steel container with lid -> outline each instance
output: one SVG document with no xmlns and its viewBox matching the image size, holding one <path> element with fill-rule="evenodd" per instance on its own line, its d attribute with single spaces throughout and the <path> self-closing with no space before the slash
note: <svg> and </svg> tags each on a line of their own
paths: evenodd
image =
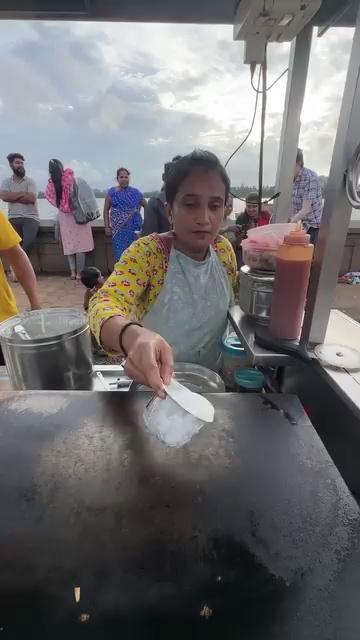
<svg viewBox="0 0 360 640">
<path fill-rule="evenodd" d="M 270 316 L 274 283 L 275 279 L 275 274 L 271 272 L 254 271 L 245 265 L 240 270 L 240 287 L 239 304 L 243 312 L 253 318 L 257 323 L 267 325 L 270 320 Z"/>
<path fill-rule="evenodd" d="M 21 390 L 81 390 L 92 389 L 92 355 L 90 331 L 86 315 L 79 309 L 53 308 L 27 312 L 11 318 L 0 324 L 0 341 L 10 381 L 14 389 Z"/>
</svg>

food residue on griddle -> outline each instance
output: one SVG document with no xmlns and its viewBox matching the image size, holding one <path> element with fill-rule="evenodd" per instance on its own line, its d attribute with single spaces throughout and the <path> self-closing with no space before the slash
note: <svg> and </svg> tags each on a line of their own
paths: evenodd
<svg viewBox="0 0 360 640">
<path fill-rule="evenodd" d="M 200 617 L 202 617 L 206 619 L 206 620 L 210 618 L 213 614 L 213 610 L 210 608 L 205 604 L 202 608 L 200 612 Z"/>
<path fill-rule="evenodd" d="M 79 621 L 83 623 L 87 623 L 90 619 L 90 614 L 86 613 L 81 613 L 79 617 Z"/>
</svg>

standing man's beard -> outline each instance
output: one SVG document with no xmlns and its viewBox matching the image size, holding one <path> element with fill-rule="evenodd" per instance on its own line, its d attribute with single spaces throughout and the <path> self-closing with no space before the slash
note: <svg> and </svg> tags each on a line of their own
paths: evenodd
<svg viewBox="0 0 360 640">
<path fill-rule="evenodd" d="M 16 176 L 21 178 L 25 176 L 25 168 L 21 167 L 17 168 L 13 168 L 13 171 Z"/>
</svg>

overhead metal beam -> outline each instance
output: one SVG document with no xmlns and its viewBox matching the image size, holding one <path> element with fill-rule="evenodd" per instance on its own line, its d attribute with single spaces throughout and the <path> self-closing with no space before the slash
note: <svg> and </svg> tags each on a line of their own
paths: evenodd
<svg viewBox="0 0 360 640">
<path fill-rule="evenodd" d="M 163 0 L 26 0 L 0 0 L 0 19 L 68 20 L 114 21 L 131 22 L 187 23 L 208 24 L 232 24 L 237 2 L 232 0 Z"/>
<path fill-rule="evenodd" d="M 277 222 L 287 222 L 290 212 L 295 162 L 301 123 L 301 114 L 305 92 L 313 29 L 312 25 L 307 25 L 299 34 L 292 43 L 291 48 L 285 100 L 285 106 L 280 141 L 275 191 L 281 193 L 275 204 L 273 218 Z"/>
<path fill-rule="evenodd" d="M 356 24 L 349 63 L 329 176 L 326 190 L 323 214 L 318 243 L 316 249 L 310 282 L 302 336 L 302 343 L 316 344 L 324 341 L 331 308 L 334 300 L 337 281 L 347 234 L 350 222 L 352 209 L 346 195 L 344 176 L 349 162 L 360 140 L 359 116 L 360 112 L 360 4 L 359 2 Z"/>
<path fill-rule="evenodd" d="M 336 24 L 340 22 L 343 17 L 350 9 L 352 4 L 352 0 L 349 0 L 336 9 L 332 15 L 330 15 L 326 21 L 318 27 L 318 32 L 316 36 L 321 37 L 327 32 L 329 28 L 336 26 Z"/>
<path fill-rule="evenodd" d="M 67 20 L 145 22 L 215 24 L 233 24 L 237 6 L 243 0 L 73 0 L 8 0 L 0 0 L 0 19 Z M 321 25 L 327 22 L 337 9 L 348 3 L 350 0 L 323 0 L 320 9 L 312 21 L 313 25 Z M 353 7 L 358 0 L 353 0 L 353 3 L 339 20 L 338 26 L 355 26 L 355 11 Z"/>
</svg>

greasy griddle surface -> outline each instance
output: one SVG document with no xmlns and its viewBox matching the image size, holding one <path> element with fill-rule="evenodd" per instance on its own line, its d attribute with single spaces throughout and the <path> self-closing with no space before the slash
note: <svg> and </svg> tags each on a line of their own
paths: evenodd
<svg viewBox="0 0 360 640">
<path fill-rule="evenodd" d="M 1 622 L 5 631 L 15 633 L 19 625 L 33 629 L 67 625 L 67 633 L 107 634 L 122 630 L 122 637 L 161 637 L 161 633 L 214 636 L 264 638 L 330 638 L 341 629 L 341 640 L 352 639 L 351 630 L 360 622 L 353 585 L 358 581 L 357 543 L 360 512 L 296 398 L 272 395 L 270 403 L 259 396 L 233 394 L 209 395 L 216 408 L 216 423 L 203 428 L 190 444 L 180 449 L 167 448 L 146 432 L 141 415 L 147 396 L 112 393 L 1 393 L 0 399 L 0 504 L 1 528 L 0 584 Z M 81 586 L 81 603 L 75 604 L 74 586 Z"/>
</svg>

